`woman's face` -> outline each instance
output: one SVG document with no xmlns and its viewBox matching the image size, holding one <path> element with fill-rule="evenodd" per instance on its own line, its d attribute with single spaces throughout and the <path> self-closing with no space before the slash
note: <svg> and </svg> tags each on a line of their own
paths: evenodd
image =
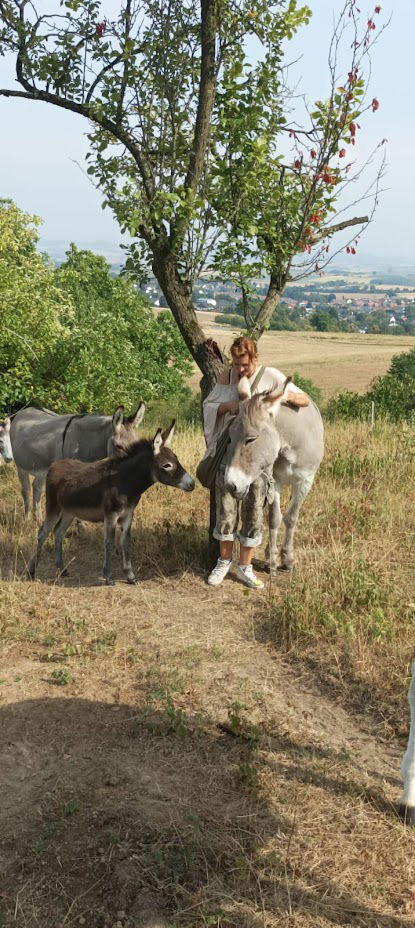
<svg viewBox="0 0 415 928">
<path fill-rule="evenodd" d="M 256 368 L 256 357 L 252 360 L 247 352 L 239 356 L 232 356 L 232 361 L 233 367 L 237 375 L 238 379 L 244 376 L 250 377 L 254 372 Z"/>
</svg>

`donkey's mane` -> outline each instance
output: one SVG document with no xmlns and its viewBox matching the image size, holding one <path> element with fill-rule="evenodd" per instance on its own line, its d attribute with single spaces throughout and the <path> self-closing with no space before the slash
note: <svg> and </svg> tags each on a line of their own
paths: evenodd
<svg viewBox="0 0 415 928">
<path fill-rule="evenodd" d="M 248 418 L 251 423 L 254 424 L 257 411 L 259 410 L 262 398 L 268 395 L 270 391 L 268 390 L 257 394 L 250 398 L 247 403 L 244 411 L 245 411 Z"/>
</svg>

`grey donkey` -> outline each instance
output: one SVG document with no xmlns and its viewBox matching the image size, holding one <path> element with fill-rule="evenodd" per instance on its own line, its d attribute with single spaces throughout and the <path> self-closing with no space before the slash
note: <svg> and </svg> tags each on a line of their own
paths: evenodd
<svg viewBox="0 0 415 928">
<path fill-rule="evenodd" d="M 13 455 L 10 437 L 10 429 L 11 425 L 9 416 L 4 419 L 0 419 L 0 458 L 6 463 L 13 461 Z"/>
<path fill-rule="evenodd" d="M 294 534 L 301 506 L 311 487 L 324 453 L 324 432 L 322 419 L 318 408 L 311 400 L 307 406 L 295 407 L 285 403 L 291 379 L 287 378 L 281 389 L 269 394 L 258 394 L 251 398 L 248 378 L 241 378 L 238 387 L 239 397 L 241 401 L 240 410 L 230 428 L 230 442 L 226 456 L 225 487 L 236 499 L 243 499 L 252 484 L 262 472 L 272 468 L 275 485 L 274 499 L 269 506 L 269 543 L 266 554 L 271 572 L 275 572 L 277 565 L 277 536 L 282 520 L 285 526 L 285 536 L 281 550 L 280 569 L 291 570 L 294 564 Z M 280 508 L 281 488 L 287 484 L 291 489 L 291 497 L 289 505 L 283 517 Z"/>
<path fill-rule="evenodd" d="M 40 520 L 40 501 L 49 467 L 54 461 L 64 459 L 74 459 L 86 462 L 94 462 L 113 452 L 113 439 L 112 416 L 67 414 L 60 415 L 43 408 L 28 407 L 22 409 L 14 416 L 10 434 L 12 447 L 21 487 L 25 513 L 28 516 L 30 509 L 30 478 L 32 474 L 33 514 L 39 524 Z M 135 430 L 144 417 L 145 407 L 144 403 L 140 403 L 134 413 L 129 416 L 123 415 L 122 426 L 122 436 L 132 442 L 138 439 Z"/>
</svg>

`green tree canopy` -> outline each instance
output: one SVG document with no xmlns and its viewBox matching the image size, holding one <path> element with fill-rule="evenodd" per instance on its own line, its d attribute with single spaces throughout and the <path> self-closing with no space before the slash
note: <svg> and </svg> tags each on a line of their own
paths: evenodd
<svg viewBox="0 0 415 928">
<path fill-rule="evenodd" d="M 89 411 L 100 409 L 109 413 L 120 403 L 128 407 L 140 400 L 171 398 L 181 393 L 192 368 L 190 357 L 170 313 L 154 315 L 148 302 L 128 276 L 111 277 L 109 267 L 103 258 L 86 251 L 78 251 L 74 245 L 68 250 L 66 262 L 57 269 L 36 251 L 38 218 L 25 214 L 9 201 L 1 201 L 0 206 L 0 409 L 11 411 L 29 402 L 50 406 L 57 411 Z"/>
<path fill-rule="evenodd" d="M 3 199 L 0 203 L 0 408 L 7 410 L 23 405 L 30 397 L 43 396 L 43 383 L 48 364 L 48 356 L 58 339 L 64 344 L 73 312 L 72 304 L 66 293 L 56 285 L 53 266 L 36 251 L 37 234 L 40 218 L 23 213 L 10 201 Z"/>
<path fill-rule="evenodd" d="M 368 20 L 352 0 L 344 0 L 330 46 L 327 96 L 306 110 L 302 124 L 292 118 L 293 99 L 287 87 L 283 56 L 284 43 L 309 19 L 310 9 L 290 0 L 191 0 L 122 0 L 115 16 L 104 20 L 97 0 L 67 0 L 49 14 L 42 6 L 42 14 L 24 0 L 0 0 L 0 53 L 14 57 L 19 87 L 0 88 L 0 95 L 46 102 L 73 112 L 88 119 L 90 145 L 88 170 L 121 225 L 133 238 L 129 264 L 140 276 L 152 268 L 186 343 L 210 384 L 220 368 L 220 359 L 198 323 L 191 298 L 193 281 L 207 263 L 221 275 L 237 281 L 243 293 L 246 327 L 257 338 L 267 327 L 287 281 L 326 265 L 332 236 L 345 229 L 364 228 L 369 216 L 344 216 L 345 202 L 340 196 L 363 168 L 355 165 L 355 145 L 363 112 L 379 108 L 378 100 L 365 97 L 365 63 L 377 29 L 379 6 Z M 256 313 L 251 312 L 249 279 L 259 270 L 268 274 L 269 290 Z M 340 197 L 342 216 L 335 216 Z M 342 45 L 349 51 L 345 64 Z M 371 189 L 376 203 L 378 187 Z"/>
<path fill-rule="evenodd" d="M 79 250 L 72 244 L 67 254 L 67 259 L 56 271 L 56 281 L 61 291 L 71 299 L 73 311 L 68 334 L 57 341 L 50 363 L 56 395 L 55 406 L 85 410 L 100 409 L 110 410 L 119 402 L 129 407 L 137 401 L 176 396 L 183 390 L 184 378 L 191 374 L 191 359 L 170 314 L 166 312 L 154 314 L 146 297 L 136 289 L 134 282 L 127 276 L 111 277 L 109 267 L 103 258 L 88 251 Z"/>
</svg>

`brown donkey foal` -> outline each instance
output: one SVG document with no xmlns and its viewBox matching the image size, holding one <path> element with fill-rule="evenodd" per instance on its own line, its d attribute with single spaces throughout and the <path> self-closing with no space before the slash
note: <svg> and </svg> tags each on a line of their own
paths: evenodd
<svg viewBox="0 0 415 928">
<path fill-rule="evenodd" d="M 46 481 L 46 518 L 38 533 L 36 550 L 28 566 L 29 576 L 34 578 L 43 544 L 50 532 L 54 529 L 55 539 L 55 562 L 62 575 L 68 575 L 63 563 L 62 543 L 69 526 L 75 517 L 87 521 L 104 523 L 104 557 L 103 574 L 107 585 L 112 585 L 112 556 L 117 525 L 121 530 L 120 535 L 123 567 L 128 583 L 136 582 L 130 559 L 130 538 L 133 515 L 142 494 L 153 484 L 158 482 L 187 491 L 194 490 L 195 483 L 193 479 L 183 468 L 175 454 L 168 447 L 174 433 L 175 419 L 165 431 L 158 430 L 153 440 L 143 439 L 127 445 L 122 441 L 121 428 L 123 411 L 121 406 L 115 413 L 113 419 L 113 433 L 114 455 L 90 464 L 71 459 L 55 461 L 48 470 Z"/>
</svg>

